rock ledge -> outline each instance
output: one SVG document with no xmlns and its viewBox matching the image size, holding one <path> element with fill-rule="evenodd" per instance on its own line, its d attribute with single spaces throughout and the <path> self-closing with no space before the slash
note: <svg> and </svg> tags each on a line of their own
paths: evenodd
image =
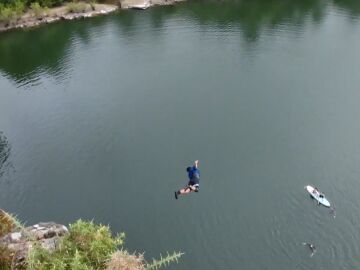
<svg viewBox="0 0 360 270">
<path fill-rule="evenodd" d="M 47 222 L 45 223 L 39 223 L 16 232 L 12 232 L 7 234 L 0 238 L 0 247 L 5 248 L 9 250 L 13 256 L 12 260 L 12 264 L 15 268 L 20 265 L 23 265 L 28 253 L 35 244 L 39 244 L 45 249 L 51 251 L 55 251 L 58 245 L 60 238 L 67 234 L 68 230 L 66 226 L 52 222 Z"/>
<path fill-rule="evenodd" d="M 178 2 L 182 2 L 187 0 L 120 0 L 120 3 L 121 9 L 139 9 L 143 10 L 153 6 L 160 5 L 164 6 L 165 5 L 173 5 L 177 3 Z"/>
</svg>

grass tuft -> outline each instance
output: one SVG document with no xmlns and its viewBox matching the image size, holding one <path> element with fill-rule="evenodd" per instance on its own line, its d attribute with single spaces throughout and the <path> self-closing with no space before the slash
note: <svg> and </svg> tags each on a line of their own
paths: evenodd
<svg viewBox="0 0 360 270">
<path fill-rule="evenodd" d="M 148 270 L 157 270 L 163 267 L 170 265 L 170 263 L 177 262 L 178 264 L 178 259 L 185 253 L 178 252 L 174 252 L 174 253 L 170 255 L 168 252 L 166 257 L 162 257 L 162 255 L 160 255 L 160 259 L 159 260 L 153 259 L 152 263 L 147 264 L 145 269 Z"/>
<path fill-rule="evenodd" d="M 24 228 L 24 224 L 23 224 L 19 221 L 15 215 L 8 213 L 0 209 L 0 237 L 1 237 L 11 232 L 16 231 L 22 230 Z"/>
<path fill-rule="evenodd" d="M 86 3 L 80 2 L 71 2 L 67 4 L 67 9 L 69 13 L 81 13 L 86 12 L 87 8 L 88 7 Z"/>
<path fill-rule="evenodd" d="M 48 9 L 43 7 L 37 2 L 33 2 L 30 6 L 32 12 L 34 16 L 38 19 L 40 19 L 46 17 L 48 12 Z"/>
<path fill-rule="evenodd" d="M 119 250 L 112 254 L 111 258 L 108 262 L 106 268 L 106 270 L 145 270 L 145 261 L 143 255 L 144 254 L 135 255 L 137 254 L 130 254 L 125 250 Z"/>
<path fill-rule="evenodd" d="M 80 220 L 69 226 L 69 234 L 62 238 L 59 245 L 59 249 L 51 253 L 50 253 L 39 246 L 35 246 L 30 253 L 28 257 L 28 270 L 45 269 L 43 270 L 57 269 L 61 270 L 69 269 L 76 270 L 105 269 L 107 261 L 110 259 L 112 253 L 116 251 L 118 246 L 122 245 L 124 241 L 124 234 L 120 234 L 119 236 L 113 237 L 108 226 L 101 225 L 97 225 L 92 222 Z"/>
</svg>

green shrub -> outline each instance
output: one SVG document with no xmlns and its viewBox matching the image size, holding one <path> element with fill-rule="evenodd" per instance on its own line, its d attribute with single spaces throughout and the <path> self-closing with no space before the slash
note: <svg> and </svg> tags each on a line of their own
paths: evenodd
<svg viewBox="0 0 360 270">
<path fill-rule="evenodd" d="M 76 13 L 85 12 L 87 8 L 87 5 L 85 3 L 81 2 L 70 2 L 67 6 L 68 12 L 72 13 Z"/>
<path fill-rule="evenodd" d="M 42 18 L 46 16 L 47 14 L 47 9 L 42 7 L 38 2 L 35 2 L 31 4 L 30 7 L 33 13 L 36 18 Z"/>
<path fill-rule="evenodd" d="M 8 22 L 14 19 L 16 19 L 20 18 L 23 13 L 25 9 L 25 2 L 22 1 L 24 0 L 16 0 L 11 3 L 12 4 L 3 5 L 5 4 L 0 4 L 0 22 Z"/>
<path fill-rule="evenodd" d="M 93 269 L 86 264 L 86 260 L 83 255 L 82 256 L 78 250 L 76 250 L 75 254 L 72 261 L 71 261 L 70 265 L 70 269 L 75 270 L 90 270 Z"/>
<path fill-rule="evenodd" d="M 15 17 L 15 13 L 13 11 L 11 7 L 7 6 L 1 6 L 0 9 L 0 22 L 8 22 L 14 18 Z"/>
<path fill-rule="evenodd" d="M 109 255 L 113 253 L 117 248 L 119 246 L 123 245 L 124 239 L 124 234 L 119 235 L 115 237 L 112 237 L 111 232 L 108 226 L 96 225 L 92 222 L 87 222 L 80 220 L 70 226 L 70 233 L 63 242 L 76 245 L 74 247 L 86 255 L 92 265 L 97 266 L 95 267 L 103 266 Z"/>
<path fill-rule="evenodd" d="M 126 250 L 116 250 L 124 244 L 124 233 L 113 238 L 108 226 L 96 225 L 92 222 L 88 222 L 80 220 L 69 226 L 69 234 L 63 237 L 59 244 L 59 248 L 55 252 L 50 252 L 42 248 L 39 244 L 35 244 L 29 253 L 27 259 L 27 270 L 100 270 L 104 269 L 109 270 L 156 270 L 168 265 L 172 262 L 177 261 L 184 254 L 180 253 L 167 254 L 166 258 L 161 256 L 160 260 L 153 260 L 152 263 L 147 263 L 142 255 L 129 254 Z"/>
<path fill-rule="evenodd" d="M 38 2 L 41 7 L 45 8 L 49 8 L 57 6 L 59 6 L 65 2 L 67 2 L 64 0 L 21 0 L 24 1 L 29 1 L 31 3 L 36 2 L 34 1 Z"/>
<path fill-rule="evenodd" d="M 52 258 L 51 253 L 46 250 L 42 248 L 38 245 L 34 245 L 32 249 L 30 251 L 27 258 L 27 270 L 41 270 L 50 269 L 50 266 L 54 266 L 58 264 L 52 264 Z M 61 268 L 55 268 L 58 269 L 63 269 Z"/>
<path fill-rule="evenodd" d="M 10 0 L 0 0 L 0 6 L 3 5 L 7 5 L 11 4 L 12 1 Z"/>
<path fill-rule="evenodd" d="M 21 16 L 23 13 L 25 9 L 25 2 L 21 0 L 15 0 L 13 3 L 13 10 L 15 14 L 15 15 L 17 18 Z"/>
<path fill-rule="evenodd" d="M 64 1 L 50 0 L 38 0 L 38 1 L 40 5 L 40 6 L 45 7 L 51 7 L 59 5 Z"/>
<path fill-rule="evenodd" d="M 124 234 L 114 237 L 112 236 L 108 226 L 96 225 L 92 222 L 88 222 L 80 220 L 75 223 L 70 225 L 69 230 L 69 234 L 62 239 L 59 245 L 59 249 L 52 253 L 45 250 L 39 246 L 35 246 L 28 255 L 28 270 L 49 270 L 53 269 L 60 270 L 81 270 L 104 269 L 106 264 L 112 253 L 116 251 L 118 246 L 122 246 L 124 239 Z"/>
</svg>

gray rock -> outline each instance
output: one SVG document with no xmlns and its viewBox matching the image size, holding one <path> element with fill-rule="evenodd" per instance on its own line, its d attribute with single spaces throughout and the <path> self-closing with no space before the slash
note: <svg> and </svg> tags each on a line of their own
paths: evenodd
<svg viewBox="0 0 360 270">
<path fill-rule="evenodd" d="M 185 0 L 120 0 L 120 3 L 121 9 L 146 9 L 152 6 L 159 5 L 173 5 L 178 2 L 187 1 Z"/>
<path fill-rule="evenodd" d="M 10 236 L 12 241 L 16 241 L 20 240 L 20 239 L 22 235 L 20 232 L 14 232 L 16 233 L 11 233 Z"/>
<path fill-rule="evenodd" d="M 59 238 L 51 238 L 47 239 L 44 239 L 41 243 L 42 248 L 43 248 L 50 251 L 55 251 L 58 246 L 58 244 Z"/>
<path fill-rule="evenodd" d="M 25 228 L 19 232 L 15 232 L 9 233 L 0 238 L 0 246 L 4 247 L 14 252 L 14 256 L 13 260 L 15 268 L 20 265 L 24 265 L 27 255 L 35 243 L 39 244 L 45 249 L 49 251 L 53 251 L 57 249 L 59 242 L 62 237 L 68 233 L 68 230 L 66 226 L 58 224 L 51 222 L 45 223 L 39 223 L 29 227 Z"/>
<path fill-rule="evenodd" d="M 151 0 L 122 0 L 118 1 L 120 2 L 121 9 L 139 9 L 143 10 L 149 8 L 152 4 Z"/>
</svg>

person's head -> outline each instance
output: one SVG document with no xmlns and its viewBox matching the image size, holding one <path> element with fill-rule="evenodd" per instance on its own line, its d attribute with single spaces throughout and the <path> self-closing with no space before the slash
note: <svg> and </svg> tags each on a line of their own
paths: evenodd
<svg viewBox="0 0 360 270">
<path fill-rule="evenodd" d="M 186 170 L 188 172 L 192 171 L 191 170 L 191 167 L 187 167 Z"/>
</svg>

